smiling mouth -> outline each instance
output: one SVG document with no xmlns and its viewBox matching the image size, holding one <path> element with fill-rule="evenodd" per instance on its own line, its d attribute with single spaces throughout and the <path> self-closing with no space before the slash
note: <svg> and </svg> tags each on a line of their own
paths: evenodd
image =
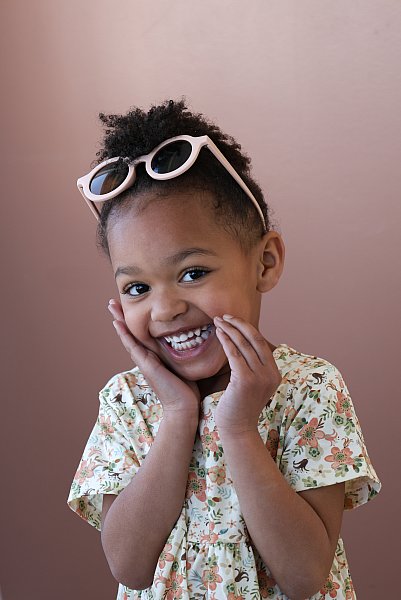
<svg viewBox="0 0 401 600">
<path fill-rule="evenodd" d="M 209 324 L 201 327 L 186 331 L 181 333 L 177 335 L 166 336 L 162 339 L 166 340 L 167 344 L 175 350 L 178 351 L 182 351 L 194 348 L 201 345 L 205 341 L 207 340 L 211 333 L 213 325 Z"/>
</svg>

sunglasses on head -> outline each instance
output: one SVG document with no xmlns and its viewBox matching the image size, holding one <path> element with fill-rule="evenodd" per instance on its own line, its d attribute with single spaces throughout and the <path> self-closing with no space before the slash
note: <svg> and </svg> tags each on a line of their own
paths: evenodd
<svg viewBox="0 0 401 600">
<path fill-rule="evenodd" d="M 136 176 L 136 165 L 143 162 L 150 177 L 157 180 L 166 180 L 179 176 L 189 169 L 195 162 L 202 147 L 206 146 L 220 162 L 245 192 L 257 210 L 265 230 L 266 225 L 263 213 L 257 201 L 245 183 L 214 143 L 208 136 L 199 136 L 179 135 L 164 141 L 148 154 L 139 157 L 131 161 L 117 157 L 106 160 L 99 164 L 86 175 L 78 179 L 77 184 L 78 188 L 98 221 L 100 217 L 100 209 L 102 204 L 112 198 L 116 197 L 133 184 Z"/>
</svg>

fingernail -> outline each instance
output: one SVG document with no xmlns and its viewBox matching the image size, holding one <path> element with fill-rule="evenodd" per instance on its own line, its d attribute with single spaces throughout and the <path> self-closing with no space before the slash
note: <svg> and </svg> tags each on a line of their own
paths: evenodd
<svg viewBox="0 0 401 600">
<path fill-rule="evenodd" d="M 219 316 L 217 316 L 213 318 L 215 319 L 213 320 L 220 322 L 222 322 L 223 319 Z"/>
<path fill-rule="evenodd" d="M 112 320 L 114 321 L 112 322 L 114 327 L 117 328 L 117 321 L 116 320 Z"/>
<path fill-rule="evenodd" d="M 223 317 L 224 320 L 229 320 L 235 318 L 232 315 L 228 314 L 224 314 Z"/>
</svg>

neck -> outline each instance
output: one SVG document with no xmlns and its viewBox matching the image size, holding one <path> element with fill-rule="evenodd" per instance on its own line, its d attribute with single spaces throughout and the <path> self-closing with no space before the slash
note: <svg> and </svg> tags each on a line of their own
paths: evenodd
<svg viewBox="0 0 401 600">
<path fill-rule="evenodd" d="M 231 372 L 229 366 L 227 365 L 224 371 L 217 373 L 216 375 L 206 379 L 198 380 L 197 383 L 200 393 L 201 398 L 202 398 L 215 392 L 222 391 L 226 389 L 230 380 L 230 374 Z"/>
<path fill-rule="evenodd" d="M 213 376 L 209 378 L 203 379 L 196 382 L 198 386 L 200 393 L 201 398 L 216 392 L 225 390 L 229 384 L 231 372 L 229 365 L 227 364 L 220 372 Z M 269 347 L 272 353 L 276 348 L 276 346 L 269 342 L 268 343 Z"/>
</svg>

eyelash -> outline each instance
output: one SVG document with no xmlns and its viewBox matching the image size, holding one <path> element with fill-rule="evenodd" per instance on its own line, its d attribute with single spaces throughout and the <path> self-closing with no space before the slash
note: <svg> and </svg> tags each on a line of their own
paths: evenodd
<svg viewBox="0 0 401 600">
<path fill-rule="evenodd" d="M 192 267 L 187 269 L 186 269 L 181 278 L 181 280 L 182 280 L 184 276 L 190 273 L 196 273 L 203 274 L 203 276 L 207 275 L 211 271 L 207 269 L 202 267 Z M 195 280 L 200 279 L 202 276 L 198 277 L 197 276 Z"/>
<path fill-rule="evenodd" d="M 134 297 L 138 297 L 144 294 L 139 294 L 131 295 L 129 291 L 136 287 L 145 287 L 149 289 L 149 286 L 145 285 L 147 284 L 137 283 L 132 283 L 128 285 L 122 290 L 122 294 L 128 295 Z"/>
<path fill-rule="evenodd" d="M 187 269 L 186 269 L 182 276 L 181 275 L 180 282 L 187 275 L 193 273 L 201 274 L 200 276 L 195 278 L 193 281 L 195 281 L 210 273 L 210 270 L 200 267 L 192 267 Z M 138 287 L 142 287 L 149 288 L 145 291 L 149 291 L 150 287 L 143 283 L 130 283 L 122 289 L 122 294 L 131 295 L 130 292 L 133 288 Z M 137 294 L 131 296 L 133 297 L 138 297 L 147 292 L 145 292 L 142 294 Z M 187 281 L 183 283 L 188 283 Z"/>
</svg>

